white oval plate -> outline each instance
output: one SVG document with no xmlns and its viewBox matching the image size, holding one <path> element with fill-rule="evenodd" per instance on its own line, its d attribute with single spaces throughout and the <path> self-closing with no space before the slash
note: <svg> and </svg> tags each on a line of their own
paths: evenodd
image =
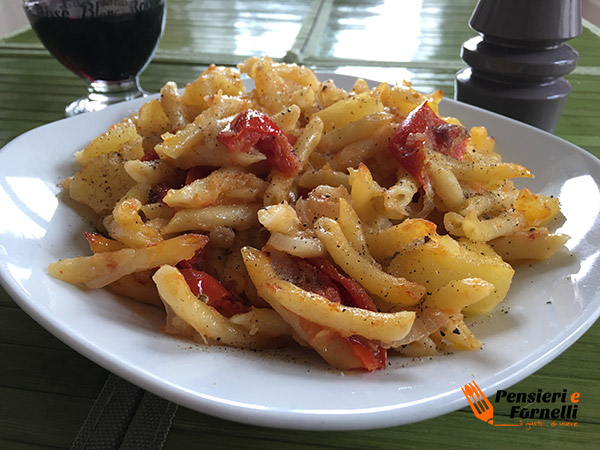
<svg viewBox="0 0 600 450">
<path fill-rule="evenodd" d="M 497 141 L 497 147 L 506 161 L 520 162 L 534 171 L 537 178 L 520 183 L 536 192 L 559 196 L 566 220 L 559 231 L 572 236 L 565 250 L 546 262 L 519 267 L 509 294 L 490 318 L 476 319 L 471 328 L 484 343 L 483 350 L 416 360 L 391 356 L 388 369 L 374 373 L 346 374 L 330 369 L 309 351 L 300 350 L 257 352 L 195 345 L 161 333 L 162 319 L 152 308 L 130 302 L 103 290 L 91 291 L 55 280 L 47 275 L 48 264 L 59 259 L 90 253 L 81 232 L 93 230 L 92 223 L 79 215 L 77 205 L 60 193 L 59 181 L 75 171 L 73 153 L 123 117 L 138 109 L 146 99 L 139 99 L 100 111 L 54 122 L 23 134 L 0 151 L 0 281 L 16 302 L 41 325 L 78 352 L 120 376 L 160 396 L 203 413 L 250 424 L 298 429 L 331 430 L 380 428 L 424 420 L 468 406 L 460 387 L 473 379 L 490 395 L 523 379 L 559 355 L 592 325 L 600 313 L 600 225 L 600 161 L 581 149 L 550 134 L 498 115 L 450 100 L 443 100 L 442 114 L 459 117 L 466 126 L 485 125 Z M 320 74 L 334 79 L 338 85 L 350 90 L 354 78 L 333 74 Z"/>
</svg>

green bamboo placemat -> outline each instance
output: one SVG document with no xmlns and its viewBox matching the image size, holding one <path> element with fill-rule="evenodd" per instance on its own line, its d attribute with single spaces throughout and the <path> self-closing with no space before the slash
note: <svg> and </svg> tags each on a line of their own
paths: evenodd
<svg viewBox="0 0 600 450">
<path fill-rule="evenodd" d="M 203 71 L 209 63 L 234 64 L 250 54 L 264 54 L 307 63 L 319 69 L 353 73 L 376 79 L 410 78 L 418 90 L 429 91 L 441 88 L 452 98 L 454 72 L 463 65 L 457 54 L 462 41 L 476 34 L 464 26 L 476 2 L 471 0 L 456 1 L 424 0 L 415 19 L 422 26 L 417 32 L 416 50 L 402 48 L 407 43 L 400 39 L 385 43 L 391 52 L 367 53 L 355 46 L 356 52 L 349 52 L 350 43 L 335 44 L 339 36 L 353 37 L 352 15 L 364 16 L 373 27 L 379 16 L 389 14 L 388 23 L 415 27 L 407 18 L 390 15 L 395 2 L 325 1 L 282 2 L 278 9 L 266 9 L 263 2 L 193 2 L 170 0 L 167 29 L 156 58 L 141 77 L 144 89 L 156 92 L 166 80 L 174 80 L 182 86 Z M 205 448 L 400 448 L 478 447 L 497 448 L 518 445 L 529 447 L 552 443 L 561 448 L 591 448 L 597 441 L 600 429 L 600 394 L 597 388 L 600 324 L 596 324 L 576 343 L 553 362 L 513 387 L 514 391 L 558 390 L 581 391 L 580 427 L 537 430 L 513 429 L 495 433 L 475 422 L 471 411 L 466 409 L 441 417 L 405 427 L 393 427 L 384 430 L 318 433 L 275 430 L 232 423 L 180 408 L 166 443 L 167 449 Z M 5 292 L 0 289 L 0 358 L 11 366 L 0 365 L 0 448 L 65 448 L 69 447 L 108 375 L 106 371 L 77 354 L 47 333 L 14 304 Z M 0 42 L 0 147 L 27 130 L 63 117 L 64 106 L 84 92 L 83 83 L 54 60 L 42 48 L 30 30 Z M 600 38 L 585 29 L 583 35 L 569 42 L 581 52 L 578 69 L 568 77 L 574 88 L 555 133 L 600 157 L 600 138 L 597 125 L 600 96 Z M 250 31 L 262 39 L 247 39 Z M 463 441 L 465 432 L 469 435 L 469 443 Z M 501 410 L 496 413 L 505 416 L 509 411 Z"/>
</svg>

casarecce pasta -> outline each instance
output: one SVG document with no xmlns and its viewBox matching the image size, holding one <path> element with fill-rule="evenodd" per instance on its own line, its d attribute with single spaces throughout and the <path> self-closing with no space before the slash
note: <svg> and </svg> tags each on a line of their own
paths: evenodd
<svg viewBox="0 0 600 450">
<path fill-rule="evenodd" d="M 49 274 L 61 280 L 94 288 L 106 287 L 115 292 L 165 309 L 166 331 L 205 344 L 255 348 L 296 345 L 312 348 L 330 365 L 340 370 L 376 370 L 385 368 L 389 351 L 414 357 L 482 347 L 464 321 L 465 315 L 489 313 L 507 295 L 515 269 L 510 265 L 525 259 L 541 260 L 551 257 L 568 239 L 545 228 L 561 212 L 557 199 L 515 187 L 512 178 L 533 176 L 528 168 L 502 160 L 484 127 L 466 128 L 456 119 L 439 116 L 440 91 L 424 96 L 406 83 L 371 86 L 359 79 L 349 92 L 336 86 L 332 80 L 320 81 L 310 69 L 253 56 L 238 66 L 241 72 L 254 79 L 255 88 L 247 93 L 236 69 L 211 66 L 181 92 L 174 83 L 166 83 L 159 97 L 113 126 L 75 155 L 82 168 L 62 184 L 71 197 L 97 213 L 97 230 L 86 234 L 93 255 L 61 260 L 49 265 Z"/>
</svg>

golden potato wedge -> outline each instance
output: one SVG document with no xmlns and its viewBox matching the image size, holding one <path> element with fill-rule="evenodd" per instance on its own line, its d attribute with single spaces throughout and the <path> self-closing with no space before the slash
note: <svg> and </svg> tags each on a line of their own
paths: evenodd
<svg viewBox="0 0 600 450">
<path fill-rule="evenodd" d="M 116 152 L 103 153 L 85 163 L 79 172 L 72 177 L 69 184 L 69 194 L 72 199 L 88 206 L 99 214 L 105 214 L 111 211 L 116 203 L 136 183 L 129 175 L 124 168 L 125 159 Z"/>
</svg>

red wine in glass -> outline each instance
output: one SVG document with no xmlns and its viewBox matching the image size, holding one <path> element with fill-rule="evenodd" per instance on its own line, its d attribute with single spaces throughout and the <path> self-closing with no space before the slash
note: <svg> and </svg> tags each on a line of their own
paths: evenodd
<svg viewBox="0 0 600 450">
<path fill-rule="evenodd" d="M 165 0 L 23 0 L 23 6 L 33 29 L 46 48 L 65 66 L 87 82 L 89 94 L 67 106 L 65 111 L 67 116 L 103 108 L 110 104 L 144 95 L 139 86 L 139 75 L 149 62 L 155 51 L 164 27 L 165 17 Z"/>
</svg>

